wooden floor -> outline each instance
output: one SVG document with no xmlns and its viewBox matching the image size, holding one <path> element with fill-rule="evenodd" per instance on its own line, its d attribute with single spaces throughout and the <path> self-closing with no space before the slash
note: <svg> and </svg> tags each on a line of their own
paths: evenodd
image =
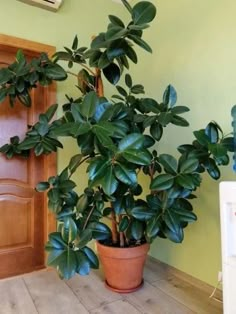
<svg viewBox="0 0 236 314">
<path fill-rule="evenodd" d="M 89 276 L 83 277 L 78 276 L 68 281 L 61 281 L 53 270 L 46 270 L 4 280 L 0 280 L 0 314 L 83 314 L 87 313 L 96 314 L 187 314 L 195 313 L 200 314 L 217 314 L 223 313 L 221 304 L 216 301 L 209 299 L 208 294 L 176 276 L 167 272 L 157 263 L 149 258 L 146 266 L 144 275 L 145 283 L 143 287 L 135 293 L 123 295 L 111 292 L 104 287 L 103 278 L 100 271 L 94 271 Z"/>
</svg>

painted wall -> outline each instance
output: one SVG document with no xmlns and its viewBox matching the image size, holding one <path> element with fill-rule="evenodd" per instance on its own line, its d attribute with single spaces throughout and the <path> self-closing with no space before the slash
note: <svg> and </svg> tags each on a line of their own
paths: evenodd
<svg viewBox="0 0 236 314">
<path fill-rule="evenodd" d="M 175 149 L 179 144 L 191 142 L 193 130 L 204 127 L 211 120 L 217 120 L 226 132 L 230 132 L 230 108 L 236 101 L 236 75 L 234 70 L 236 51 L 236 47 L 234 35 L 236 27 L 236 20 L 234 14 L 236 7 L 236 0 L 177 0 L 152 0 L 158 6 L 158 17 L 153 24 L 152 28 L 147 31 L 146 40 L 153 46 L 154 53 L 150 55 L 140 50 L 139 56 L 140 62 L 139 67 L 132 67 L 132 76 L 137 83 L 144 83 L 147 94 L 159 100 L 165 88 L 170 82 L 176 87 L 179 97 L 179 104 L 188 105 L 192 111 L 186 115 L 191 124 L 189 129 L 168 128 L 164 141 L 158 148 L 160 152 L 166 152 L 175 153 Z M 0 0 L 0 32 L 6 34 L 54 45 L 59 48 L 70 44 L 77 32 L 82 45 L 88 45 L 91 37 L 106 26 L 106 17 L 108 13 L 127 15 L 121 6 L 109 0 L 66 0 L 61 10 L 56 14 L 26 5 L 15 0 Z M 213 182 L 207 177 L 198 193 L 199 199 L 193 203 L 200 220 L 186 229 L 184 244 L 180 245 L 175 245 L 163 240 L 156 240 L 150 252 L 153 256 L 198 278 L 213 285 L 216 283 L 218 270 L 221 270 L 219 213 L 218 200 L 218 182 Z M 71 141 L 65 141 L 66 151 L 59 153 L 59 167 L 66 165 L 72 151 L 76 152 L 76 147 Z M 75 93 L 74 81 L 64 84 L 60 84 L 58 98 L 63 101 L 65 92 Z M 222 175 L 222 180 L 235 179 L 229 167 Z"/>
<path fill-rule="evenodd" d="M 137 79 L 142 80 L 146 88 L 146 92 L 160 100 L 164 89 L 170 82 L 178 90 L 178 104 L 190 106 L 191 110 L 186 116 L 191 124 L 190 128 L 179 129 L 175 127 L 168 128 L 163 144 L 158 147 L 160 152 L 167 151 L 174 153 L 175 147 L 182 143 L 190 143 L 193 138 L 192 131 L 206 126 L 209 121 L 214 120 L 220 123 L 226 133 L 231 131 L 231 121 L 230 112 L 232 105 L 236 103 L 236 84 L 235 63 L 236 47 L 235 36 L 236 22 L 234 15 L 236 8 L 236 2 L 232 0 L 223 1 L 217 0 L 180 0 L 176 1 L 170 0 L 154 0 L 158 8 L 158 17 L 155 21 L 146 38 L 156 52 L 151 56 L 141 55 L 139 68 L 134 70 Z M 199 198 L 193 202 L 199 220 L 186 229 L 184 242 L 179 246 L 160 239 L 155 241 L 150 253 L 155 257 L 212 285 L 216 285 L 218 272 L 221 268 L 219 207 L 218 202 L 218 182 L 214 182 L 206 176 L 200 189 L 197 194 Z M 223 171 L 221 180 L 231 180 L 236 179 L 229 166 L 228 169 Z"/>
</svg>

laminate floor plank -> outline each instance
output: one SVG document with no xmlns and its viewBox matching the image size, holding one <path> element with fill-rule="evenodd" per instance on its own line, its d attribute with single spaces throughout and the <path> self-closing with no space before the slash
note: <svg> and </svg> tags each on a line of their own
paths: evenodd
<svg viewBox="0 0 236 314">
<path fill-rule="evenodd" d="M 195 281 L 191 282 L 186 274 L 186 278 L 174 273 L 173 269 L 151 258 L 148 258 L 145 269 L 144 277 L 145 281 L 143 288 L 131 294 L 118 294 L 106 289 L 104 285 L 104 278 L 102 270 L 92 271 L 90 275 L 84 277 L 76 276 L 70 280 L 66 281 L 60 279 L 55 271 L 52 270 L 40 271 L 13 278 L 0 280 L 0 314 L 106 314 L 214 314 L 223 314 L 222 305 L 213 300 L 209 300 L 209 286 L 207 293 L 205 287 L 198 283 L 195 286 Z"/>
<path fill-rule="evenodd" d="M 53 271 L 44 271 L 40 272 L 34 273 L 27 275 L 23 277 L 27 287 L 31 295 L 36 308 L 39 314 L 78 314 L 87 314 L 89 313 L 84 306 L 80 303 L 78 299 L 74 294 L 72 290 L 68 287 L 64 281 L 59 278 L 57 274 Z"/>
<path fill-rule="evenodd" d="M 110 291 L 105 287 L 103 278 L 102 274 L 98 271 L 92 271 L 89 276 L 82 277 L 80 276 L 76 276 L 69 280 L 67 284 L 73 291 L 76 295 L 82 304 L 89 310 L 96 309 L 110 302 L 122 299 L 122 297 L 120 294 Z"/>
<path fill-rule="evenodd" d="M 148 257 L 145 264 L 144 273 L 144 280 L 150 283 L 154 282 L 158 280 L 168 279 L 172 277 L 172 275 L 169 271 L 164 265 L 165 264 L 158 263 L 157 261 L 150 257 Z"/>
<path fill-rule="evenodd" d="M 131 294 L 126 294 L 125 296 L 128 301 L 138 309 L 141 313 L 150 314 L 190 314 L 197 313 L 177 301 L 159 289 L 146 282 L 143 287 L 139 290 Z M 213 314 L 212 312 L 208 314 Z"/>
<path fill-rule="evenodd" d="M 93 314 L 140 314 L 141 312 L 139 311 L 132 305 L 127 301 L 125 300 L 118 300 L 120 301 L 115 301 L 111 303 L 107 304 L 104 305 L 97 309 L 91 311 L 90 313 Z"/>
<path fill-rule="evenodd" d="M 206 314 L 212 313 L 213 314 L 221 314 L 223 313 L 222 309 L 222 305 L 216 301 L 209 298 L 204 292 L 190 284 L 181 280 L 176 277 L 173 277 L 167 280 L 160 280 L 151 284 L 164 292 L 174 299 L 188 307 L 197 313 Z"/>
<path fill-rule="evenodd" d="M 20 278 L 11 278 L 13 279 L 1 280 L 0 283 L 0 314 L 36 314 L 38 313 L 36 309 L 29 293 L 25 285 L 23 280 Z"/>
</svg>

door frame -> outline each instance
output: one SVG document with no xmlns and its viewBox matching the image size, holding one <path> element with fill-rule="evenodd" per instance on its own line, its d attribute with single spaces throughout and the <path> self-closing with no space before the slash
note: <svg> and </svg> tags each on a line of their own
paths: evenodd
<svg viewBox="0 0 236 314">
<path fill-rule="evenodd" d="M 50 57 L 55 53 L 56 49 L 54 46 L 49 45 L 36 42 L 29 40 L 3 34 L 0 34 L 0 48 L 4 48 L 5 51 L 16 53 L 18 49 L 22 49 L 22 51 L 26 53 L 30 56 L 35 57 L 39 56 L 41 52 L 46 52 Z M 47 241 L 49 233 L 50 233 L 56 230 L 56 221 L 53 214 L 48 211 L 47 204 L 47 196 L 44 192 L 43 198 L 43 202 L 44 206 L 43 210 L 44 222 L 44 244 Z M 57 166 L 57 160 L 56 153 L 52 153 L 47 156 L 43 156 L 44 168 L 44 177 L 46 181 L 50 176 L 54 176 L 56 174 Z M 44 103 L 44 109 L 47 109 L 51 105 L 56 103 L 56 84 L 54 83 L 44 88 L 46 88 Z M 46 252 L 44 252 L 44 259 L 45 267 L 46 263 Z"/>
</svg>

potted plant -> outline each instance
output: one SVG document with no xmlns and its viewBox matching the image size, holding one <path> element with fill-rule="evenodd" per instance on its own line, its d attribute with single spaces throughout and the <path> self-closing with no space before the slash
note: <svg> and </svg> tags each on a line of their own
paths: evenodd
<svg viewBox="0 0 236 314">
<path fill-rule="evenodd" d="M 205 128 L 194 132 L 195 138 L 191 144 L 184 144 L 178 147 L 179 157 L 160 152 L 156 146 L 162 138 L 164 129 L 171 123 L 179 127 L 188 127 L 189 123 L 181 116 L 190 109 L 177 104 L 177 94 L 173 86 L 169 85 L 166 89 L 160 102 L 144 96 L 144 86 L 135 83 L 128 72 L 130 62 L 137 63 L 136 45 L 151 53 L 151 47 L 143 39 L 144 32 L 156 15 L 156 8 L 151 2 L 139 1 L 133 7 L 125 0 L 121 1 L 130 14 L 130 21 L 127 25 L 117 16 L 109 15 L 109 23 L 106 31 L 100 33 L 93 39 L 89 48 L 80 47 L 76 36 L 71 47 L 56 53 L 51 60 L 44 54 L 28 63 L 22 52 L 18 52 L 14 64 L 0 70 L 0 101 L 8 97 L 13 107 L 16 99 L 29 108 L 31 103 L 30 91 L 39 84 L 46 85 L 66 79 L 69 72 L 76 76 L 78 91 L 78 99 L 67 96 L 67 102 L 63 106 L 63 116 L 52 121 L 58 105 L 52 105 L 46 112 L 41 114 L 37 123 L 29 128 L 24 139 L 20 141 L 18 136 L 12 137 L 10 143 L 2 146 L 0 152 L 10 158 L 15 155 L 28 156 L 30 149 L 38 156 L 54 152 L 63 147 L 58 137 L 65 136 L 74 138 L 78 145 L 78 154 L 72 157 L 67 167 L 57 175 L 49 178 L 47 182 L 39 182 L 36 188 L 39 192 L 47 191 L 49 209 L 54 213 L 58 223 L 58 230 L 50 234 L 46 247 L 48 254 L 48 265 L 55 267 L 62 278 L 68 279 L 77 273 L 87 275 L 91 268 L 98 268 L 98 259 L 94 251 L 87 245 L 92 239 L 97 240 L 99 254 L 104 266 L 107 286 L 116 291 L 125 292 L 134 291 L 142 285 L 142 270 L 149 245 L 157 237 L 167 238 L 176 243 L 183 242 L 184 230 L 188 224 L 197 220 L 190 200 L 195 199 L 194 191 L 201 185 L 201 174 L 206 171 L 214 180 L 220 177 L 219 165 L 227 165 L 229 161 L 228 151 L 233 151 L 233 136 L 224 136 L 222 129 L 216 122 L 210 122 Z M 83 163 L 87 163 L 88 186 L 81 195 L 75 192 L 76 183 L 71 179 L 72 175 L 80 180 L 78 170 Z M 103 77 L 116 87 L 116 94 L 109 99 L 105 96 L 103 88 Z M 150 189 L 148 195 L 142 195 L 142 187 L 138 179 L 142 172 L 147 178 Z M 79 66 L 79 71 L 65 70 L 60 63 L 65 61 L 69 68 Z M 124 80 L 122 86 L 117 84 L 123 74 Z"/>
</svg>

